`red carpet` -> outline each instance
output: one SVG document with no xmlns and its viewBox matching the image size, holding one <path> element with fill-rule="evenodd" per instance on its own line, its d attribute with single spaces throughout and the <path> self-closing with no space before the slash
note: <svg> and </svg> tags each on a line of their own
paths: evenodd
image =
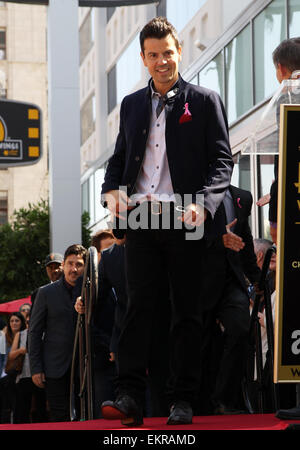
<svg viewBox="0 0 300 450">
<path fill-rule="evenodd" d="M 74 430 L 89 430 L 108 431 L 121 430 L 127 432 L 137 430 L 143 431 L 164 430 L 171 432 L 176 430 L 185 432 L 191 430 L 199 431 L 204 430 L 286 430 L 290 428 L 300 429 L 300 421 L 284 421 L 276 418 L 274 414 L 247 414 L 243 415 L 221 416 L 201 416 L 193 418 L 193 424 L 181 426 L 166 426 L 166 418 L 145 418 L 143 427 L 136 428 L 129 428 L 122 425 L 120 421 L 95 420 L 80 422 L 46 423 L 32 424 L 0 424 L 0 431 L 5 430 Z"/>
</svg>

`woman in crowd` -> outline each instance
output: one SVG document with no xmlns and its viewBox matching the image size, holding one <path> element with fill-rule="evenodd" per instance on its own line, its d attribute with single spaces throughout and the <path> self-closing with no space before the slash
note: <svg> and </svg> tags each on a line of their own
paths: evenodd
<svg viewBox="0 0 300 450">
<path fill-rule="evenodd" d="M 15 395 L 15 388 L 16 374 L 12 372 L 7 374 L 5 366 L 7 362 L 8 356 L 12 346 L 14 338 L 18 332 L 22 331 L 26 328 L 26 324 L 24 316 L 19 312 L 15 312 L 10 315 L 8 321 L 7 326 L 5 330 L 6 350 L 6 354 L 4 364 L 4 368 L 1 374 L 0 383 L 1 409 L 1 423 L 11 423 L 11 415 L 14 407 Z"/>
</svg>

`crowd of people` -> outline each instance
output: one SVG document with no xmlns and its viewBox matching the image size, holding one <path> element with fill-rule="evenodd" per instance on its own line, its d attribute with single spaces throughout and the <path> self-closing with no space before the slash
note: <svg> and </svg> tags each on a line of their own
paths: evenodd
<svg viewBox="0 0 300 450">
<path fill-rule="evenodd" d="M 177 71 L 182 51 L 175 28 L 164 18 L 159 17 L 150 21 L 140 33 L 141 57 L 151 76 L 148 86 L 126 97 L 121 104 L 119 133 L 114 154 L 109 161 L 102 189 L 102 204 L 112 215 L 114 228 L 96 233 L 90 242 L 98 251 L 98 293 L 92 316 L 91 332 L 94 391 L 94 418 L 120 419 L 125 426 L 141 426 L 144 416 L 168 416 L 167 424 L 192 424 L 193 414 L 238 414 L 248 412 L 244 401 L 245 373 L 249 356 L 249 336 L 253 301 L 256 296 L 263 297 L 260 285 L 262 265 L 267 248 L 276 243 L 276 172 L 270 195 L 258 201 L 260 206 L 270 201 L 270 225 L 272 241 L 253 239 L 249 223 L 253 200 L 251 193 L 230 184 L 233 164 L 228 134 L 227 116 L 220 97 L 212 91 L 185 82 Z M 11 315 L 0 336 L 1 362 L 1 422 L 70 421 L 70 377 L 77 315 L 85 314 L 85 306 L 81 297 L 83 276 L 88 250 L 78 243 L 66 248 L 64 255 L 52 254 L 46 258 L 46 268 L 50 283 L 35 290 L 32 295 L 32 304 Z M 273 54 L 278 81 L 292 77 L 294 71 L 300 67 L 300 38 L 283 41 Z M 261 326 L 263 365 L 267 362 L 268 343 L 265 330 L 266 322 L 262 300 L 257 319 Z M 272 305 L 276 300 L 275 287 L 276 257 L 275 252 L 266 279 L 270 290 Z M 75 419 L 79 419 L 78 379 L 76 370 L 75 391 Z M 8 365 L 21 359 L 23 368 L 9 370 Z M 293 408 L 293 399 L 289 403 L 285 400 L 284 407 Z M 179 203 L 188 194 L 189 202 Z M 255 364 L 252 378 L 255 383 Z"/>
</svg>

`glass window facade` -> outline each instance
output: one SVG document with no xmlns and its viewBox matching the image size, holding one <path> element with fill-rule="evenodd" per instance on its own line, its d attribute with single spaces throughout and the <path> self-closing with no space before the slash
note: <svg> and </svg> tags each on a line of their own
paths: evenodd
<svg viewBox="0 0 300 450">
<path fill-rule="evenodd" d="M 96 114 L 96 102 L 95 97 L 96 96 L 92 95 L 86 101 L 81 109 L 81 145 L 87 140 L 94 131 L 95 130 Z"/>
<path fill-rule="evenodd" d="M 285 0 L 274 0 L 271 4 L 260 13 L 254 20 L 254 65 L 255 87 L 255 103 L 259 103 L 273 93 L 278 86 L 274 66 L 272 60 L 272 51 L 278 46 L 280 42 L 286 38 L 286 12 L 285 8 L 286 4 Z"/>
<path fill-rule="evenodd" d="M 251 36 L 250 25 L 248 25 L 225 47 L 225 69 L 226 73 L 225 77 L 226 81 L 226 100 L 228 119 L 229 123 L 235 120 L 248 110 L 253 106 L 251 60 Z"/>
<path fill-rule="evenodd" d="M 121 56 L 114 67 L 107 73 L 108 99 L 108 114 L 114 109 L 117 104 L 121 103 L 124 97 L 132 91 L 141 78 L 141 64 L 140 51 L 139 36 L 138 33 Z"/>
<path fill-rule="evenodd" d="M 116 66 L 113 66 L 111 70 L 108 72 L 107 77 L 107 89 L 108 109 L 108 115 L 114 109 L 117 103 L 116 92 Z"/>
<path fill-rule="evenodd" d="M 93 45 L 94 41 L 94 14 L 93 10 L 91 10 L 85 19 L 83 23 L 80 28 L 79 33 L 80 55 L 80 64 L 82 63 L 84 59 L 91 49 Z"/>
<path fill-rule="evenodd" d="M 299 37 L 300 35 L 300 4 L 299 0 L 289 0 L 289 13 L 288 17 L 289 29 L 289 36 L 290 38 L 295 37 Z"/>
<path fill-rule="evenodd" d="M 186 1 L 178 0 L 167 0 L 166 10 L 166 14 L 167 18 L 173 25 L 176 29 L 179 34 L 185 26 L 193 17 L 201 7 L 205 4 L 207 0 L 190 0 Z"/>
<path fill-rule="evenodd" d="M 107 164 L 106 162 L 103 166 L 98 169 L 83 183 L 81 187 L 82 203 L 82 213 L 85 212 L 89 213 L 90 220 L 89 224 L 91 226 L 99 222 L 106 217 L 108 211 L 104 209 L 100 202 L 101 198 L 101 193 L 102 185 L 104 181 L 105 171 Z"/>
<path fill-rule="evenodd" d="M 278 87 L 275 70 L 272 59 L 272 53 L 280 42 L 289 37 L 296 37 L 300 35 L 300 0 L 273 0 L 256 16 L 250 19 L 248 25 L 240 32 L 225 46 L 221 49 L 217 56 L 200 68 L 199 75 L 199 84 L 215 91 L 221 96 L 226 108 L 229 124 L 231 124 L 254 106 L 272 96 Z M 288 30 L 286 25 L 288 21 Z"/>
<path fill-rule="evenodd" d="M 213 90 L 219 94 L 224 101 L 224 66 L 223 51 L 222 51 L 200 71 L 200 85 L 209 89 Z"/>
<path fill-rule="evenodd" d="M 136 84 L 140 81 L 141 77 L 141 63 L 140 52 L 139 35 L 136 36 L 121 56 L 118 61 L 116 65 L 116 92 L 117 104 L 121 103 L 124 97 L 133 90 Z"/>
<path fill-rule="evenodd" d="M 257 157 L 258 177 L 258 198 L 262 197 L 270 192 L 270 188 L 274 179 L 274 155 L 262 155 Z M 259 216 L 260 231 L 260 236 L 267 239 L 270 239 L 269 224 L 269 220 L 268 216 L 269 210 L 269 204 L 265 205 L 265 206 L 258 208 Z"/>
<path fill-rule="evenodd" d="M 6 30 L 4 29 L 0 29 L 0 60 L 5 60 L 6 58 Z"/>
<path fill-rule="evenodd" d="M 231 184 L 237 187 L 239 187 L 246 190 L 251 191 L 250 167 L 250 157 L 247 155 L 242 155 L 239 153 L 234 156 L 234 167 L 231 182 Z"/>
</svg>

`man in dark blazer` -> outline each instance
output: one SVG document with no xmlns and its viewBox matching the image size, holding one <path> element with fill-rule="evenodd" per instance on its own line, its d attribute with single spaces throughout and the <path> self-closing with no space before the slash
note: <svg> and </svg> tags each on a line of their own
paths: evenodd
<svg viewBox="0 0 300 450">
<path fill-rule="evenodd" d="M 63 275 L 59 280 L 39 288 L 30 320 L 29 333 L 29 355 L 32 380 L 39 388 L 46 388 L 46 396 L 49 404 L 50 414 L 50 420 L 57 422 L 70 420 L 69 409 L 70 375 L 70 369 L 72 357 L 77 316 L 74 309 L 77 293 L 73 292 L 76 286 L 76 281 L 83 273 L 86 255 L 86 250 L 83 246 L 75 244 L 65 250 L 63 265 Z"/>
<path fill-rule="evenodd" d="M 214 271 L 207 274 L 206 283 L 207 297 L 213 298 L 210 303 L 216 305 L 210 316 L 213 322 L 217 323 L 214 335 L 209 335 L 207 342 L 211 342 L 206 349 L 206 359 L 210 354 L 212 365 L 215 369 L 215 376 L 210 375 L 208 379 L 213 380 L 212 395 L 213 411 L 217 414 L 231 414 L 239 412 L 240 404 L 239 404 L 242 380 L 244 373 L 247 354 L 250 319 L 250 305 L 246 282 L 246 277 L 254 285 L 258 284 L 261 272 L 257 264 L 254 250 L 253 239 L 249 223 L 253 200 L 250 192 L 231 185 L 227 191 L 220 209 L 226 220 L 228 232 L 211 243 L 210 251 L 208 257 L 214 265 Z M 215 328 L 211 326 L 211 331 Z M 221 335 L 221 339 L 217 338 Z"/>
<path fill-rule="evenodd" d="M 195 393 L 198 388 L 201 362 L 194 356 L 202 337 L 202 284 L 206 253 L 205 239 L 201 239 L 201 229 L 205 221 L 205 235 L 221 231 L 215 217 L 218 208 L 230 183 L 233 164 L 229 142 L 226 115 L 220 97 L 214 92 L 185 82 L 178 73 L 181 50 L 176 30 L 165 18 L 155 18 L 144 27 L 140 35 L 141 57 L 151 76 L 149 86 L 126 97 L 121 104 L 120 117 L 120 129 L 114 153 L 109 162 L 102 190 L 104 205 L 124 223 L 123 217 L 131 206 L 136 205 L 141 219 L 141 227 L 137 230 L 133 219 L 137 209 L 132 210 L 128 217 L 129 226 L 126 231 L 125 260 L 129 302 L 119 343 L 119 355 L 118 397 L 115 402 L 106 402 L 101 406 L 104 418 L 121 419 L 125 425 L 132 426 L 143 423 L 142 408 L 152 333 L 155 333 L 157 306 L 161 278 L 168 274 L 172 305 L 171 353 L 170 362 L 173 382 L 170 397 L 170 415 L 167 424 L 184 424 L 192 422 Z M 187 228 L 192 226 L 196 236 L 188 236 Z M 179 199 L 185 204 L 184 210 L 178 207 Z M 145 217 L 152 225 L 147 229 Z M 165 225 L 166 216 L 170 222 L 170 227 Z"/>
</svg>

